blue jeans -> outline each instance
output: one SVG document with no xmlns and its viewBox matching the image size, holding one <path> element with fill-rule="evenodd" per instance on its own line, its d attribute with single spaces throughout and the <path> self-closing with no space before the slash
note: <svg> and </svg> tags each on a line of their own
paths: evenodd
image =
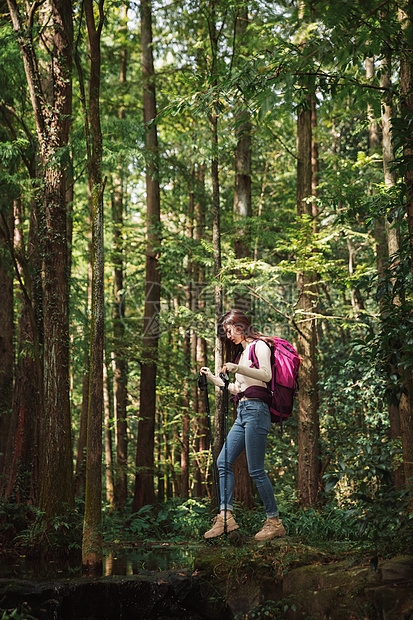
<svg viewBox="0 0 413 620">
<path fill-rule="evenodd" d="M 229 433 L 217 460 L 220 484 L 220 510 L 224 510 L 226 505 L 227 510 L 232 511 L 233 507 L 234 477 L 233 464 L 245 447 L 249 474 L 255 482 L 265 508 L 268 518 L 278 516 L 278 510 L 272 486 L 264 468 L 264 464 L 267 436 L 270 429 L 271 421 L 268 405 L 259 399 L 249 399 L 238 402 L 238 415 Z"/>
</svg>

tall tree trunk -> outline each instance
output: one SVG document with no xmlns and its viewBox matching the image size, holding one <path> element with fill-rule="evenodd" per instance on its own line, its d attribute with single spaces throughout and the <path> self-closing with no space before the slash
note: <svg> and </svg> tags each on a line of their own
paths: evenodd
<svg viewBox="0 0 413 620">
<path fill-rule="evenodd" d="M 2 302 L 0 306 L 0 428 L 0 477 L 4 470 L 5 454 L 7 445 L 8 431 L 12 415 L 13 384 L 14 370 L 14 349 L 13 344 L 14 330 L 13 291 L 13 266 L 10 253 L 7 249 L 7 237 L 13 238 L 14 220 L 14 215 L 13 211 L 4 217 L 4 222 L 0 219 L 0 289 L 2 296 Z"/>
<path fill-rule="evenodd" d="M 190 369 L 190 333 L 187 329 L 185 332 L 183 350 L 185 362 L 185 371 L 186 377 L 184 381 L 183 392 L 183 405 L 182 426 L 181 449 L 181 464 L 180 487 L 180 495 L 181 499 L 187 499 L 189 496 L 189 480 L 190 458 L 190 417 L 189 412 L 190 402 L 189 393 L 188 376 Z M 187 303 L 190 304 L 190 291 L 187 289 Z M 187 288 L 190 288 L 188 283 Z"/>
<path fill-rule="evenodd" d="M 209 122 L 211 138 L 211 149 L 212 153 L 211 166 L 212 196 L 213 232 L 214 277 L 216 282 L 214 290 L 215 333 L 217 334 L 218 323 L 223 311 L 223 296 L 222 287 L 219 281 L 221 268 L 220 207 L 219 172 L 218 147 L 218 115 L 213 102 L 209 117 Z M 217 458 L 225 440 L 224 411 L 224 401 L 222 389 L 215 388 L 214 444 L 214 450 Z M 218 59 L 218 34 L 216 24 L 216 0 L 209 0 L 209 32 L 211 51 L 211 62 L 210 71 L 211 75 L 215 75 Z M 214 352 L 215 366 L 215 374 L 220 374 L 223 364 L 223 346 L 216 334 Z"/>
<path fill-rule="evenodd" d="M 399 406 L 405 479 L 406 483 L 413 475 L 413 411 L 412 407 L 413 395 L 413 385 L 411 368 L 404 368 L 404 386 L 406 391 L 403 395 Z M 407 13 L 402 12 L 399 8 L 399 17 L 403 30 L 407 33 L 406 38 L 408 42 L 408 50 L 403 52 L 400 59 L 400 83 L 402 115 L 413 115 L 413 73 L 412 52 L 409 35 L 413 24 L 413 7 L 410 1 L 406 6 Z M 413 274 L 413 168 L 410 164 L 405 173 L 406 197 L 406 210 L 408 226 L 411 258 L 411 269 Z M 406 143 L 403 150 L 403 157 L 410 162 L 412 155 L 412 149 L 410 144 Z M 413 502 L 411 502 L 409 510 L 413 510 Z"/>
<path fill-rule="evenodd" d="M 265 166 L 262 178 L 260 198 L 257 213 L 258 221 L 257 230 L 259 230 L 261 216 L 262 214 L 262 210 L 264 199 L 265 191 L 267 184 L 267 176 L 269 165 L 268 159 L 265 163 Z M 258 232 L 255 239 L 254 256 L 254 261 L 257 261 L 258 257 L 258 241 L 259 237 Z"/>
<path fill-rule="evenodd" d="M 40 483 L 39 508 L 49 517 L 59 514 L 69 506 L 74 507 L 70 410 L 69 401 L 69 360 L 68 293 L 67 207 L 66 202 L 67 180 L 65 170 L 68 162 L 61 162 L 60 153 L 68 143 L 72 106 L 72 81 L 71 77 L 73 34 L 72 19 L 72 6 L 69 0 L 52 1 L 50 19 L 46 27 L 52 42 L 53 86 L 52 98 L 44 91 L 32 40 L 34 11 L 29 11 L 24 28 L 16 0 L 8 0 L 8 6 L 21 51 L 33 109 L 40 149 L 40 159 L 42 167 L 42 186 L 39 210 L 40 233 L 43 261 L 43 381 L 40 453 Z M 49 162 L 56 162 L 52 167 Z"/>
<path fill-rule="evenodd" d="M 192 330 L 186 329 L 184 336 L 184 344 L 185 374 L 183 400 L 182 439 L 181 452 L 181 469 L 180 498 L 185 499 L 189 498 L 190 475 L 190 415 L 191 391 L 189 379 L 193 362 L 191 358 L 193 334 Z M 185 306 L 189 311 L 193 310 L 193 293 L 192 288 L 193 266 L 192 260 L 188 259 L 186 273 L 185 300 Z M 187 235 L 189 240 L 193 241 L 194 231 L 194 197 L 193 187 L 190 187 L 189 196 L 189 205 Z M 193 179 L 193 169 L 190 173 L 191 184 Z"/>
<path fill-rule="evenodd" d="M 103 200 L 104 184 L 102 180 L 102 139 L 100 119 L 100 81 L 101 65 L 100 42 L 104 20 L 103 5 L 105 0 L 100 0 L 99 5 L 98 24 L 96 28 L 93 0 L 85 0 L 84 7 L 90 52 L 89 107 L 86 134 L 90 133 L 90 146 L 88 150 L 88 174 L 91 192 L 92 214 L 92 291 L 90 344 L 89 397 L 87 435 L 86 478 L 85 507 L 83 527 L 82 554 L 82 563 L 85 574 L 99 574 L 102 566 L 101 503 L 102 497 L 102 428 L 103 406 L 103 361 L 104 339 L 104 249 L 103 226 Z"/>
<path fill-rule="evenodd" d="M 103 382 L 104 404 L 104 426 L 105 448 L 105 460 L 106 482 L 106 500 L 112 509 L 114 505 L 114 483 L 113 468 L 112 445 L 113 447 L 112 434 L 113 418 L 110 394 L 109 381 L 106 364 L 104 362 L 103 367 Z"/>
<path fill-rule="evenodd" d="M 297 337 L 297 348 L 302 361 L 300 372 L 300 386 L 298 416 L 298 492 L 300 504 L 314 506 L 318 498 L 319 486 L 319 450 L 318 389 L 318 372 L 316 356 L 317 340 L 317 329 L 314 314 L 316 299 L 314 280 L 314 274 L 306 272 L 297 272 L 298 299 L 297 306 L 297 321 L 300 330 Z M 311 124 L 311 108 L 309 99 L 308 107 L 301 109 L 298 116 L 297 129 L 297 216 L 312 215 L 312 205 L 307 203 L 305 199 L 312 194 L 312 175 L 311 152 L 312 137 Z"/>
<path fill-rule="evenodd" d="M 252 214 L 251 191 L 251 123 L 248 110 L 246 109 L 240 112 L 236 121 L 237 125 L 235 130 L 237 141 L 235 152 L 235 175 L 234 204 L 233 208 L 235 229 L 234 242 L 235 258 L 239 260 L 251 257 L 251 218 Z M 254 503 L 252 479 L 249 475 L 245 450 L 243 451 L 233 465 L 235 481 L 234 498 L 247 508 L 252 508 Z M 240 9 L 235 21 L 235 42 L 239 53 L 246 33 L 248 23 L 248 6 L 246 5 Z M 248 315 L 251 313 L 251 297 L 247 294 L 240 292 L 234 295 L 234 306 Z M 241 270 L 237 276 L 242 279 Z M 234 420 L 236 416 L 236 409 L 234 409 Z"/>
<path fill-rule="evenodd" d="M 382 59 L 381 68 L 380 85 L 385 91 L 381 107 L 382 137 L 383 167 L 384 179 L 386 187 L 390 188 L 395 186 L 397 181 L 396 174 L 392 167 L 392 162 L 395 160 L 392 139 L 392 132 L 391 125 L 393 114 L 392 96 L 390 92 L 391 80 L 390 82 L 391 62 L 390 56 Z M 390 258 L 398 252 L 400 244 L 399 234 L 399 230 L 395 222 L 391 222 L 387 219 L 386 221 L 387 231 L 388 254 Z"/>
<path fill-rule="evenodd" d="M 317 201 L 318 193 L 319 157 L 318 146 L 318 140 L 316 139 L 317 127 L 317 109 L 316 105 L 317 101 L 314 93 L 311 97 L 311 130 L 312 134 L 311 143 L 311 162 L 312 176 L 311 183 L 313 200 L 312 203 L 313 231 L 317 233 L 318 227 L 318 215 L 319 213 Z"/>
<path fill-rule="evenodd" d="M 374 234 L 376 250 L 376 262 L 379 281 L 384 277 L 384 266 L 388 257 L 387 250 L 387 244 L 385 224 L 384 220 L 380 218 L 376 218 L 374 225 Z M 374 111 L 371 105 L 367 104 L 367 117 L 369 129 L 369 155 L 379 155 L 381 150 L 379 130 L 378 124 L 374 116 Z M 373 81 L 375 73 L 374 58 L 366 58 L 366 76 L 367 80 Z M 376 164 L 377 171 L 376 180 L 379 181 L 378 167 Z"/>
<path fill-rule="evenodd" d="M 221 268 L 220 210 L 219 182 L 218 163 L 218 130 L 217 132 L 218 120 L 215 110 L 213 110 L 210 121 L 212 142 L 212 153 L 213 151 L 211 166 L 212 187 L 213 195 L 212 199 L 213 205 L 213 242 L 214 264 L 214 277 L 216 281 L 214 290 L 215 332 L 217 335 L 217 328 L 219 320 L 223 312 L 223 296 L 222 287 L 219 281 Z M 224 396 L 223 391 L 216 386 L 215 391 L 214 441 L 215 456 L 217 458 L 225 440 L 224 407 Z M 223 344 L 216 334 L 215 341 L 215 374 L 218 375 L 221 371 L 224 361 L 224 357 Z"/>
<path fill-rule="evenodd" d="M 155 504 L 154 484 L 154 443 L 156 400 L 156 365 L 159 335 L 160 289 L 161 277 L 158 258 L 160 242 L 160 190 L 158 176 L 158 142 L 156 124 L 148 129 L 148 125 L 156 116 L 156 96 L 152 41 L 152 0 L 141 0 L 141 50 L 143 85 L 143 101 L 144 123 L 147 128 L 145 142 L 147 154 L 146 171 L 146 225 L 147 229 L 146 242 L 145 309 L 142 344 L 140 390 L 140 414 L 139 418 L 136 463 L 136 473 L 133 507 L 135 512 L 147 504 Z"/>
<path fill-rule="evenodd" d="M 12 413 L 6 436 L 6 447 L 2 483 L 0 487 L 0 494 L 19 502 L 27 502 L 37 506 L 38 500 L 39 466 L 39 430 L 41 415 L 42 397 L 40 341 L 42 313 L 40 309 L 42 298 L 41 274 L 37 225 L 34 204 L 31 211 L 27 247 L 27 252 L 24 246 L 20 201 L 15 200 L 14 218 L 15 222 L 14 246 L 11 251 L 14 258 L 16 275 L 19 285 L 17 295 L 22 307 L 17 327 L 17 361 L 15 370 Z"/>
<path fill-rule="evenodd" d="M 395 172 L 391 169 L 391 164 L 394 160 L 394 153 L 392 141 L 392 134 L 391 123 L 393 114 L 392 97 L 390 91 L 390 84 L 391 58 L 390 55 L 382 59 L 381 67 L 380 86 L 385 89 L 381 107 L 382 143 L 384 183 L 387 188 L 391 188 L 395 186 L 397 181 Z M 387 247 L 390 265 L 390 269 L 399 250 L 399 229 L 396 221 L 389 222 L 389 218 L 386 218 L 387 240 Z M 390 399 L 391 400 L 388 406 L 390 427 L 390 439 L 397 440 L 401 438 L 400 414 L 396 397 Z M 403 467 L 399 466 L 394 473 L 394 478 L 396 487 L 401 488 L 404 483 L 404 474 Z M 398 373 L 397 369 L 395 365 L 391 364 L 389 371 L 392 376 Z M 393 296 L 393 303 L 397 305 L 400 303 L 398 296 Z"/>
<path fill-rule="evenodd" d="M 197 198 L 195 202 L 195 238 L 199 244 L 205 237 L 205 165 L 203 164 L 198 167 L 196 175 L 195 191 Z M 204 395 L 197 390 L 198 406 L 197 405 L 198 417 L 199 451 L 205 455 L 209 452 L 210 446 L 209 426 L 205 404 Z M 194 311 L 201 313 L 205 311 L 205 304 L 202 298 L 202 293 L 205 275 L 204 268 L 195 261 L 194 281 L 197 288 L 197 293 L 194 297 L 195 301 Z M 198 371 L 203 366 L 207 366 L 207 345 L 206 340 L 197 333 L 196 348 L 196 367 Z M 210 495 L 209 488 L 206 483 L 213 478 L 213 473 L 210 474 L 207 467 L 208 463 L 205 461 L 205 469 L 202 473 L 204 483 L 201 490 L 200 496 Z"/>
<path fill-rule="evenodd" d="M 198 390 L 197 381 L 198 376 L 197 355 L 197 349 L 198 335 L 196 327 L 192 327 L 190 334 L 190 367 L 189 372 L 192 379 L 189 394 L 192 406 L 192 415 L 193 453 L 192 463 L 193 473 L 193 497 L 203 497 L 202 470 L 202 456 L 200 452 L 201 436 L 203 430 L 199 414 Z M 197 234 L 196 203 L 197 180 L 195 167 L 191 165 L 190 174 L 189 219 L 188 226 L 188 237 L 192 241 Z M 188 261 L 187 277 L 189 282 L 191 283 L 190 310 L 196 315 L 199 311 L 198 297 L 199 293 L 198 287 L 199 269 L 196 261 Z"/>
<path fill-rule="evenodd" d="M 115 504 L 118 509 L 125 509 L 127 497 L 127 450 L 128 446 L 127 435 L 127 382 L 128 366 L 124 351 L 125 344 L 124 307 L 121 301 L 121 295 L 124 287 L 123 228 L 124 199 L 123 178 L 123 166 L 120 161 L 117 170 L 112 212 L 113 218 L 113 245 L 114 251 L 113 255 L 114 271 L 114 314 L 113 319 L 114 341 L 114 397 L 116 412 L 116 424 L 117 428 L 116 439 L 116 465 Z M 120 76 L 119 81 L 121 86 L 126 84 L 127 64 L 127 52 L 126 45 L 122 45 L 121 54 Z M 122 29 L 126 34 L 127 30 L 127 12 L 128 4 L 123 4 L 121 9 Z M 119 106 L 119 118 L 124 120 L 125 116 L 123 104 Z"/>
<path fill-rule="evenodd" d="M 90 341 L 90 334 L 89 325 L 84 325 L 84 342 L 82 388 L 82 397 L 80 418 L 79 431 L 77 442 L 75 478 L 75 493 L 76 497 L 83 497 L 85 492 L 86 482 L 86 456 L 88 415 L 89 401 L 89 381 L 90 361 L 89 357 Z M 88 259 L 87 272 L 87 294 L 84 313 L 87 317 L 91 311 L 92 297 L 92 223 L 91 218 L 92 204 L 90 184 L 90 180 L 88 177 L 87 186 L 88 214 L 87 221 L 87 255 Z"/>
</svg>

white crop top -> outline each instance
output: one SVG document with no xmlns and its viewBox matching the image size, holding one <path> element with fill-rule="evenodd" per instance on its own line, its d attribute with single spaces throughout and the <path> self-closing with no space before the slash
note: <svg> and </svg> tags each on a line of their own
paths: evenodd
<svg viewBox="0 0 413 620">
<path fill-rule="evenodd" d="M 259 369 L 250 367 L 249 352 L 253 340 L 247 342 L 243 351 L 237 364 L 227 361 L 226 366 L 229 372 L 235 372 L 235 381 L 228 386 L 229 392 L 236 394 L 243 392 L 249 387 L 254 386 L 266 387 L 266 382 L 270 381 L 272 375 L 271 366 L 270 348 L 266 343 L 260 340 L 255 341 L 255 353 L 259 362 Z M 206 378 L 219 387 L 225 385 L 220 377 L 216 377 L 209 371 Z"/>
</svg>

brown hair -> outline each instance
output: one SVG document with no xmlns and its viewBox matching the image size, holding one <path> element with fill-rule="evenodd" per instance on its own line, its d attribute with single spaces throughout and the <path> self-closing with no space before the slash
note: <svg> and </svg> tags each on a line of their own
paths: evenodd
<svg viewBox="0 0 413 620">
<path fill-rule="evenodd" d="M 236 309 L 232 309 L 222 315 L 218 322 L 217 334 L 219 339 L 225 344 L 225 357 L 226 361 L 235 361 L 238 354 L 242 352 L 243 348 L 241 344 L 236 345 L 226 337 L 226 331 L 225 329 L 227 325 L 233 325 L 238 328 L 241 328 L 243 336 L 246 338 L 252 338 L 254 339 L 263 338 L 263 335 L 252 326 L 250 319 L 241 311 Z"/>
</svg>

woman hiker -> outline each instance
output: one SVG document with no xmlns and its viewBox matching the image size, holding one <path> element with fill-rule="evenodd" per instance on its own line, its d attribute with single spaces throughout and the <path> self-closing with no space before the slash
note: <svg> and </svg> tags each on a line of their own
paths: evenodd
<svg viewBox="0 0 413 620">
<path fill-rule="evenodd" d="M 263 527 L 255 536 L 256 541 L 264 541 L 287 534 L 278 515 L 278 510 L 272 486 L 264 468 L 264 462 L 267 437 L 271 423 L 269 407 L 265 401 L 270 397 L 266 384 L 271 378 L 270 348 L 266 343 L 263 335 L 256 331 L 245 314 L 234 308 L 223 315 L 218 323 L 218 336 L 225 344 L 226 359 L 230 360 L 222 367 L 222 374 L 235 372 L 235 383 L 229 383 L 228 388 L 237 404 L 237 417 L 226 439 L 226 450 L 224 445 L 217 460 L 220 484 L 220 513 L 215 517 L 212 528 L 203 535 L 207 539 L 214 538 L 223 535 L 226 521 L 227 533 L 239 528 L 232 514 L 233 506 L 234 478 L 233 463 L 245 447 L 249 473 L 256 484 L 267 514 L 267 519 Z M 199 371 L 217 386 L 224 386 L 223 380 L 213 375 L 209 368 L 204 367 Z M 259 368 L 250 368 L 249 347 L 256 340 L 255 352 L 259 362 Z M 225 475 L 227 491 L 225 498 Z"/>
</svg>

